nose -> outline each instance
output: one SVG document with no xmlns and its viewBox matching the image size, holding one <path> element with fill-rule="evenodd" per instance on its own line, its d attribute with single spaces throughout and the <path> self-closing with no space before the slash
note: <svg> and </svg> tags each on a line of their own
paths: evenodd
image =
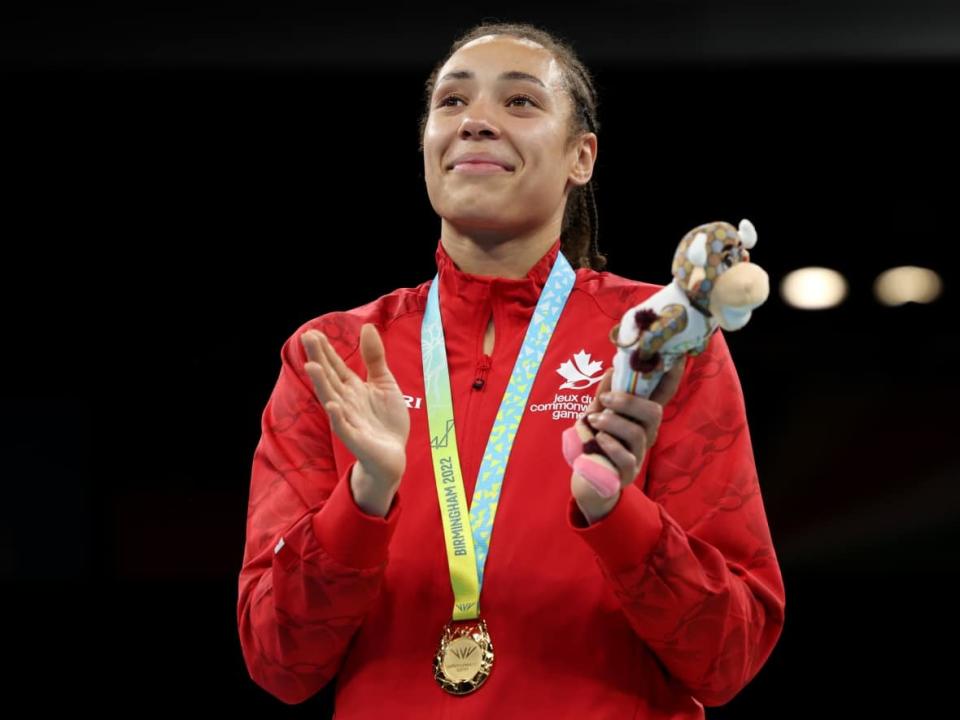
<svg viewBox="0 0 960 720">
<path fill-rule="evenodd" d="M 469 112 L 464 116 L 459 129 L 459 137 L 464 140 L 476 137 L 489 137 L 494 138 L 499 137 L 499 128 L 488 120 L 488 115 L 480 103 L 474 103 Z"/>
<path fill-rule="evenodd" d="M 763 269 L 754 264 L 742 264 L 737 277 L 741 284 L 741 291 L 743 295 L 743 305 L 748 304 L 755 307 L 765 302 L 769 295 L 769 277 Z"/>
<path fill-rule="evenodd" d="M 470 139 L 478 136 L 495 138 L 499 136 L 499 130 L 490 123 L 483 119 L 478 118 L 476 119 L 465 119 L 461 125 L 459 134 L 461 139 Z"/>
</svg>

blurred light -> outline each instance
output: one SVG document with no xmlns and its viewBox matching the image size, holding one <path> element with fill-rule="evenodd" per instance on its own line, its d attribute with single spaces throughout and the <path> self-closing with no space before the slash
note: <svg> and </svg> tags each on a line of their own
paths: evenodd
<svg viewBox="0 0 960 720">
<path fill-rule="evenodd" d="M 874 284 L 874 294 L 879 302 L 886 305 L 901 305 L 908 302 L 929 303 L 936 299 L 941 293 L 942 283 L 937 273 L 929 269 L 915 266 L 900 266 L 888 270 L 879 275 Z"/>
<path fill-rule="evenodd" d="M 842 302 L 847 293 L 847 282 L 841 274 L 831 269 L 822 267 L 809 267 L 796 270 L 786 275 L 780 285 L 780 296 L 787 305 L 802 309 L 823 309 L 833 307 Z"/>
</svg>

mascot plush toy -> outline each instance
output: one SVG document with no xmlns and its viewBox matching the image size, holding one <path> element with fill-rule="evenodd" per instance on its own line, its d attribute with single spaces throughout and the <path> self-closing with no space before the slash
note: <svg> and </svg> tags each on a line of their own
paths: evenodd
<svg viewBox="0 0 960 720">
<path fill-rule="evenodd" d="M 610 339 L 617 348 L 613 362 L 612 391 L 628 391 L 648 399 L 662 377 L 684 355 L 697 355 L 705 350 L 712 334 L 719 328 L 730 331 L 746 326 L 754 309 L 766 301 L 769 294 L 769 281 L 766 271 L 750 261 L 749 251 L 757 242 L 756 230 L 749 220 L 743 219 L 738 229 L 725 222 L 715 222 L 699 226 L 685 235 L 678 245 L 672 264 L 673 281 L 639 304 L 627 310 L 610 332 Z M 596 432 L 584 415 L 563 434 L 563 453 L 570 466 L 592 485 L 602 497 L 612 497 L 621 486 L 619 472 L 595 439 Z"/>
</svg>

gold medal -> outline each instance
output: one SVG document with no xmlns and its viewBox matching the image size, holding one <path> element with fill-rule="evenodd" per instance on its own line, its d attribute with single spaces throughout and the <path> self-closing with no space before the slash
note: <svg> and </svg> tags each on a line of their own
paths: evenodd
<svg viewBox="0 0 960 720">
<path fill-rule="evenodd" d="M 421 348 L 431 453 L 454 601 L 451 620 L 446 623 L 433 664 L 435 679 L 444 691 L 454 695 L 465 695 L 479 688 L 490 674 L 494 657 L 493 647 L 485 621 L 479 616 L 479 604 L 490 539 L 506 466 L 531 388 L 563 308 L 576 280 L 576 274 L 555 242 L 552 250 L 557 253 L 549 277 L 541 292 L 494 423 L 477 477 L 472 505 L 468 504 L 460 465 L 439 296 L 439 271 L 431 284 L 421 329 Z"/>
<path fill-rule="evenodd" d="M 474 620 L 460 621 L 448 621 L 444 628 L 438 651 L 434 660 L 434 670 L 435 678 L 441 687 L 450 694 L 465 695 L 477 689 L 483 684 L 490 674 L 494 657 L 492 642 L 485 622 L 481 617 Z"/>
</svg>

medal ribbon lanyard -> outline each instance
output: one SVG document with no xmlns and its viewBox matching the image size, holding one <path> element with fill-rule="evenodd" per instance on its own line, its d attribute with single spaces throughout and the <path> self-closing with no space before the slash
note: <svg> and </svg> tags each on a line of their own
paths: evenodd
<svg viewBox="0 0 960 720">
<path fill-rule="evenodd" d="M 439 304 L 439 272 L 430 286 L 421 332 L 421 346 L 431 450 L 454 599 L 453 621 L 479 618 L 479 600 L 492 530 L 506 466 L 526 403 L 551 337 L 574 284 L 576 274 L 562 252 L 558 251 L 552 270 L 538 300 L 489 437 L 475 487 L 473 499 L 468 512 L 458 452 L 444 336 Z"/>
</svg>

